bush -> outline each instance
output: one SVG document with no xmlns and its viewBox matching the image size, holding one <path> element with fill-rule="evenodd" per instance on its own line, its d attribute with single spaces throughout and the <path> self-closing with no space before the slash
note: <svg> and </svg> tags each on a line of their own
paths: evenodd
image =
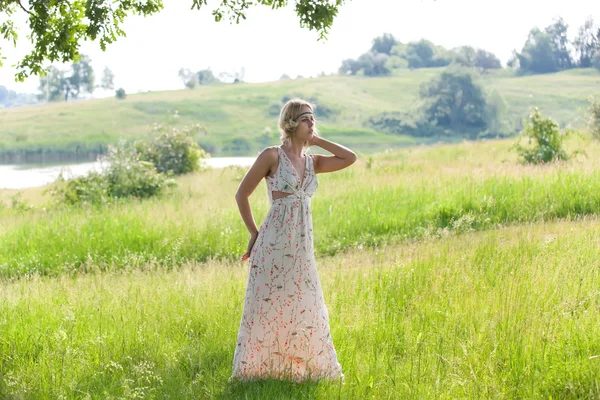
<svg viewBox="0 0 600 400">
<path fill-rule="evenodd" d="M 121 142 L 116 146 L 109 146 L 107 155 L 104 160 L 107 164 L 100 172 L 92 171 L 86 175 L 66 180 L 61 173 L 54 185 L 50 188 L 50 193 L 54 199 L 60 203 L 69 204 L 104 204 L 120 198 L 146 198 L 160 195 L 175 184 L 167 176 L 159 173 L 151 163 L 140 160 L 137 151 Z"/>
<path fill-rule="evenodd" d="M 403 113 L 399 112 L 383 112 L 383 113 L 370 117 L 367 122 L 367 126 L 372 128 L 378 131 L 386 132 L 387 133 L 400 135 L 403 134 L 407 134 L 407 128 L 406 119 L 408 118 L 408 114 Z"/>
<path fill-rule="evenodd" d="M 530 121 L 526 125 L 520 136 L 528 138 L 528 143 L 533 145 L 533 147 L 522 147 L 518 141 L 514 146 L 519 154 L 523 163 L 534 164 L 541 164 L 559 160 L 568 160 L 570 157 L 564 149 L 563 141 L 566 134 L 561 133 L 557 124 L 550 119 L 543 117 L 537 108 L 534 108 L 530 116 Z"/>
<path fill-rule="evenodd" d="M 103 174 L 95 171 L 90 171 L 87 175 L 65 180 L 61 172 L 54 185 L 50 190 L 51 195 L 60 203 L 65 203 L 70 205 L 83 203 L 92 204 L 100 204 L 108 202 L 110 198 L 110 192 L 108 182 Z"/>
<path fill-rule="evenodd" d="M 116 90 L 115 94 L 117 99 L 121 99 L 121 100 L 126 98 L 126 93 L 124 89 L 122 88 L 120 88 Z"/>
<path fill-rule="evenodd" d="M 139 141 L 130 146 L 122 142 L 115 146 L 109 146 L 107 155 L 103 160 L 101 172 L 92 171 L 86 175 L 66 180 L 61 174 L 50 190 L 51 195 L 59 202 L 69 204 L 103 204 L 119 198 L 145 198 L 159 196 L 176 183 L 168 178 L 172 175 L 179 175 L 196 171 L 201 169 L 200 159 L 207 157 L 207 153 L 196 143 L 192 136 L 202 129 L 198 124 L 191 128 L 179 129 L 157 125 L 154 131 L 159 133 L 156 138 L 148 142 Z"/>
<path fill-rule="evenodd" d="M 161 125 L 156 125 L 155 130 L 158 134 L 155 140 L 148 142 L 140 142 L 136 143 L 136 149 L 139 154 L 140 160 L 151 162 L 158 172 L 175 175 L 179 175 L 201 170 L 200 160 L 207 157 L 207 153 L 197 144 L 193 137 L 202 128 L 198 125 L 191 128 L 178 129 Z"/>
<path fill-rule="evenodd" d="M 480 131 L 479 129 L 467 128 L 462 128 L 458 131 L 453 130 L 439 125 L 434 121 L 429 120 L 427 115 L 421 110 L 417 109 L 412 111 L 400 112 L 384 112 L 378 115 L 370 117 L 365 126 L 381 132 L 397 135 L 406 135 L 417 138 L 432 138 L 436 137 L 440 139 L 455 136 L 465 137 L 473 139 Z"/>
<path fill-rule="evenodd" d="M 114 198 L 125 198 L 129 197 L 146 198 L 161 195 L 167 187 L 174 183 L 165 175 L 160 174 L 152 163 L 142 160 L 139 153 L 133 148 L 122 145 L 109 148 L 109 153 L 106 159 L 108 165 L 105 170 L 105 175 L 108 183 L 110 196 Z"/>
<path fill-rule="evenodd" d="M 198 78 L 196 74 L 193 74 L 189 80 L 185 83 L 186 88 L 191 89 L 195 89 L 198 85 Z"/>
</svg>

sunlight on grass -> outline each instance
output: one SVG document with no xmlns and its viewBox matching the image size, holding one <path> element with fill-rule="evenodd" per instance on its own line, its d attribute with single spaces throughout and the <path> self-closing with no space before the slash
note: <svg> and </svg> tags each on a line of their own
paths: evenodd
<svg viewBox="0 0 600 400">
<path fill-rule="evenodd" d="M 599 395 L 600 349 L 598 313 L 600 309 L 597 218 L 585 221 L 530 225 L 381 248 L 376 251 L 356 250 L 317 260 L 330 317 L 334 341 L 346 378 L 345 385 L 322 383 L 300 385 L 284 382 L 228 383 L 245 286 L 246 266 L 237 263 L 219 262 L 186 265 L 170 271 L 152 266 L 109 273 L 67 274 L 54 279 L 38 277 L 0 282 L 0 393 L 27 398 L 95 397 L 112 398 L 364 398 L 591 398 Z"/>
<path fill-rule="evenodd" d="M 395 399 L 516 398 L 575 399 L 600 397 L 600 321 L 600 276 L 598 214 L 600 207 L 600 144 L 579 139 L 568 141 L 570 148 L 585 148 L 586 156 L 564 163 L 541 166 L 521 166 L 510 149 L 511 141 L 491 141 L 409 148 L 362 158 L 348 170 L 319 176 L 320 186 L 312 202 L 317 263 L 330 317 L 333 340 L 346 377 L 345 384 L 320 382 L 299 385 L 290 382 L 264 381 L 243 384 L 229 381 L 248 268 L 238 260 L 248 239 L 233 196 L 247 169 L 236 167 L 207 171 L 178 178 L 179 188 L 163 199 L 123 201 L 97 208 L 53 206 L 42 188 L 0 192 L 0 398 L 91 398 L 199 399 L 360 398 Z M 269 206 L 263 181 L 250 198 L 256 222 L 261 223 Z"/>
</svg>

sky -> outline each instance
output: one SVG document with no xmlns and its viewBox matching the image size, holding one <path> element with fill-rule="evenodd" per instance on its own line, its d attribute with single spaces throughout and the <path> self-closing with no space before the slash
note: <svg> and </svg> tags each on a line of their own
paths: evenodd
<svg viewBox="0 0 600 400">
<path fill-rule="evenodd" d="M 164 0 L 165 7 L 160 13 L 147 17 L 129 16 L 122 26 L 128 37 L 120 37 L 103 52 L 96 41 L 82 44 L 81 53 L 90 55 L 98 83 L 106 66 L 115 74 L 115 87 L 123 87 L 127 93 L 184 88 L 177 72 L 183 67 L 194 71 L 209 68 L 216 72 L 244 72 L 244 82 L 263 82 L 277 80 L 285 73 L 293 78 L 299 75 L 307 77 L 325 73 L 336 73 L 343 59 L 356 58 L 369 49 L 374 38 L 388 32 L 401 42 L 417 41 L 423 38 L 448 48 L 467 45 L 493 52 L 504 64 L 511 56 L 513 49 L 520 51 L 530 30 L 536 26 L 542 29 L 553 22 L 554 18 L 560 16 L 569 24 L 569 36 L 573 38 L 588 16 L 600 23 L 600 3 L 596 0 L 496 0 L 348 0 L 341 8 L 326 41 L 318 41 L 318 33 L 300 27 L 291 2 L 288 7 L 276 10 L 261 6 L 251 8 L 247 13 L 247 19 L 237 25 L 225 20 L 217 23 L 213 19 L 210 6 L 215 6 L 221 1 L 209 0 L 207 9 L 191 10 L 192 0 Z M 22 19 L 17 21 L 20 37 L 16 48 L 0 39 L 0 51 L 7 58 L 0 70 L 0 84 L 18 92 L 36 92 L 40 78 L 34 77 L 22 83 L 14 82 L 15 69 L 11 66 L 31 50 L 26 22 Z"/>
</svg>

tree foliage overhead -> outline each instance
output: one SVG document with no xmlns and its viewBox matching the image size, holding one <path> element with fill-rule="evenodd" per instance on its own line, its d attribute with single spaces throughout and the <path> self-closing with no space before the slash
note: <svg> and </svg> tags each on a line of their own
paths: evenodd
<svg viewBox="0 0 600 400">
<path fill-rule="evenodd" d="M 0 5 L 0 14 L 4 17 L 0 21 L 0 36 L 16 46 L 19 36 L 14 21 L 15 16 L 26 14 L 31 32 L 30 39 L 34 47 L 32 51 L 17 63 L 16 81 L 21 81 L 32 75 L 44 75 L 44 61 L 57 62 L 79 61 L 79 47 L 85 40 L 98 41 L 103 51 L 120 36 L 126 36 L 121 26 L 128 15 L 138 15 L 147 16 L 160 12 L 163 8 L 163 0 L 116 0 L 112 1 L 98 0 L 31 0 L 27 2 L 19 0 L 1 0 Z M 348 0 L 295 0 L 295 10 L 300 20 L 300 26 L 319 32 L 319 40 L 326 38 L 341 5 Z M 288 0 L 221 0 L 219 5 L 211 12 L 217 22 L 226 18 L 232 23 L 239 23 L 240 19 L 246 19 L 246 12 L 250 6 L 261 5 L 276 9 L 288 6 Z M 191 9 L 201 9 L 207 7 L 207 0 L 192 0 Z M 0 51 L 0 67 L 3 58 Z"/>
</svg>

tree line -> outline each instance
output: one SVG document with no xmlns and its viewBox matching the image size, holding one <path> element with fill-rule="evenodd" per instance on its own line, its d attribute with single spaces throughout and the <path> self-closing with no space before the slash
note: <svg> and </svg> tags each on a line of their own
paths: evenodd
<svg viewBox="0 0 600 400">
<path fill-rule="evenodd" d="M 389 75 L 393 69 L 412 69 L 442 67 L 455 63 L 463 66 L 477 68 L 483 70 L 502 68 L 500 60 L 492 53 L 481 49 L 477 49 L 470 46 L 463 46 L 449 50 L 441 46 L 436 45 L 427 39 L 406 43 L 400 42 L 391 34 L 385 32 L 383 35 L 375 38 L 372 42 L 371 48 L 356 59 L 344 59 L 338 71 L 341 75 L 357 75 L 376 76 Z"/>
<path fill-rule="evenodd" d="M 401 134 L 424 138 L 440 139 L 453 137 L 476 138 L 511 136 L 519 130 L 519 121 L 511 121 L 506 117 L 507 103 L 498 92 L 485 89 L 479 77 L 490 70 L 504 68 L 499 59 L 491 52 L 469 46 L 447 49 L 424 39 L 408 43 L 403 43 L 395 39 L 393 35 L 386 33 L 373 39 L 371 48 L 356 59 L 344 59 L 338 73 L 344 75 L 382 76 L 391 74 L 394 69 L 413 69 L 439 67 L 448 67 L 441 73 L 421 85 L 415 105 L 412 109 L 393 112 L 386 112 L 371 116 L 366 124 L 371 128 L 392 134 Z M 515 70 L 517 75 L 546 73 L 575 68 L 588 68 L 594 66 L 600 70 L 600 30 L 590 16 L 579 29 L 573 41 L 568 40 L 568 26 L 561 17 L 543 30 L 533 27 L 520 53 L 515 51 L 506 66 Z"/>
<path fill-rule="evenodd" d="M 96 89 L 114 90 L 114 74 L 107 66 L 104 69 L 100 83 L 96 85 L 96 76 L 90 58 L 86 55 L 82 55 L 78 61 L 73 62 L 69 68 L 61 69 L 53 65 L 48 68 L 45 76 L 40 77 L 37 97 L 37 101 L 46 101 L 50 102 L 75 100 L 94 93 Z M 194 72 L 186 68 L 181 68 L 177 74 L 187 88 L 193 89 L 198 86 L 232 81 L 234 83 L 242 82 L 243 72 L 226 73 L 214 74 L 210 68 Z M 115 91 L 116 98 L 122 99 L 126 97 L 124 89 L 120 88 Z M 3 98 L 3 92 L 0 86 L 0 105 Z"/>
<path fill-rule="evenodd" d="M 453 64 L 477 69 L 481 72 L 502 68 L 502 64 L 496 55 L 483 49 L 465 46 L 449 49 L 437 45 L 426 39 L 405 43 L 399 41 L 391 34 L 385 33 L 373 40 L 371 48 L 356 59 L 344 59 L 337 73 L 344 75 L 356 75 L 377 76 L 388 75 L 395 69 L 411 69 L 443 67 Z M 567 69 L 597 67 L 600 71 L 600 29 L 590 16 L 579 29 L 576 37 L 570 42 L 568 38 L 568 24 L 559 16 L 552 24 L 541 30 L 536 27 L 530 30 L 528 37 L 520 53 L 513 49 L 513 55 L 507 63 L 508 67 L 515 69 L 519 74 L 534 74 L 554 72 Z"/>
<path fill-rule="evenodd" d="M 531 30 L 521 52 L 513 51 L 513 56 L 508 62 L 508 66 L 514 68 L 523 73 L 548 73 L 575 68 L 586 68 L 595 67 L 600 71 L 600 28 L 590 16 L 579 29 L 573 41 L 569 41 L 568 36 L 569 25 L 565 23 L 563 19 L 559 17 L 553 23 L 542 30 L 536 27 Z"/>
<path fill-rule="evenodd" d="M 239 83 L 243 82 L 244 76 L 244 67 L 241 71 L 227 72 L 223 71 L 215 75 L 213 71 L 209 68 L 194 72 L 187 68 L 181 68 L 178 73 L 178 75 L 185 87 L 189 89 L 194 89 L 199 86 L 222 83 Z"/>
</svg>

